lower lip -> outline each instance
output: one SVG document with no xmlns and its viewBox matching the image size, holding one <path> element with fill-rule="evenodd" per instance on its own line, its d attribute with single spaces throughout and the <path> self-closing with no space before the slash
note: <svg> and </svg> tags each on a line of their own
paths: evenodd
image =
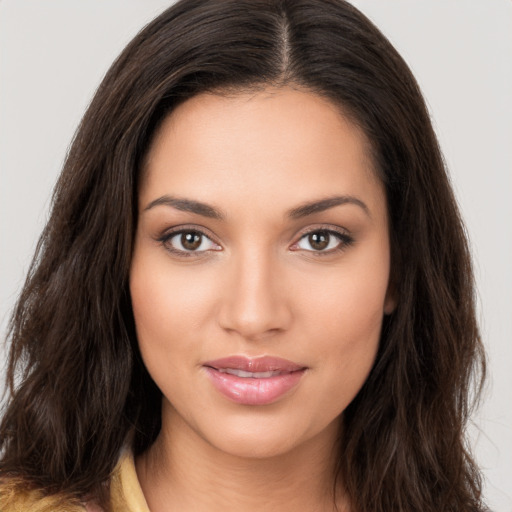
<svg viewBox="0 0 512 512">
<path fill-rule="evenodd" d="M 263 405 L 270 404 L 278 400 L 296 386 L 305 372 L 305 369 L 279 375 L 267 378 L 243 378 L 230 374 L 221 372 L 211 367 L 206 367 L 207 374 L 215 387 L 220 393 L 232 401 L 244 405 Z"/>
</svg>

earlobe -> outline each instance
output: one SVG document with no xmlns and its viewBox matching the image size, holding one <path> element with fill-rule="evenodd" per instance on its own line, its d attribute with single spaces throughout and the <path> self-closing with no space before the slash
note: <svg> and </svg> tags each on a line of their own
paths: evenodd
<svg viewBox="0 0 512 512">
<path fill-rule="evenodd" d="M 393 298 L 386 298 L 386 300 L 384 306 L 384 314 L 386 315 L 390 315 L 395 311 L 397 303 L 395 299 Z"/>
<path fill-rule="evenodd" d="M 395 286 L 391 283 L 390 283 L 387 290 L 383 310 L 385 315 L 390 315 L 395 311 L 398 302 L 396 290 Z"/>
</svg>

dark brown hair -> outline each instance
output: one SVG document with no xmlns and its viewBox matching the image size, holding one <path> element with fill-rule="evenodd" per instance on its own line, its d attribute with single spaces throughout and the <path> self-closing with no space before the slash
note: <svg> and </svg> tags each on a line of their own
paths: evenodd
<svg viewBox="0 0 512 512">
<path fill-rule="evenodd" d="M 470 393 L 477 397 L 485 366 L 483 352 L 475 319 L 472 271 L 465 233 L 425 104 L 410 70 L 385 37 L 360 12 L 342 0 L 181 0 L 143 29 L 121 54 L 102 82 L 77 132 L 53 196 L 53 209 L 10 324 L 9 395 L 0 429 L 0 475 L 21 479 L 28 486 L 73 497 L 101 496 L 124 443 L 131 442 L 137 454 L 145 450 L 159 433 L 161 395 L 144 368 L 138 350 L 128 287 L 128 279 L 137 215 L 137 184 L 142 160 L 152 135 L 163 118 L 178 104 L 203 91 L 237 92 L 260 87 L 293 84 L 329 99 L 363 129 L 371 144 L 375 167 L 387 190 L 392 254 L 392 281 L 398 302 L 395 312 L 384 320 L 379 353 L 367 382 L 343 415 L 343 433 L 337 470 L 355 512 L 432 511 L 482 511 L 480 477 L 465 443 L 465 427 L 471 408 Z"/>
</svg>

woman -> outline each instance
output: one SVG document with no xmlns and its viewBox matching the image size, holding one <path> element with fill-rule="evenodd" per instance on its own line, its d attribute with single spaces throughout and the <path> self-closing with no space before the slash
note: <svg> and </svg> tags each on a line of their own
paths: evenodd
<svg viewBox="0 0 512 512">
<path fill-rule="evenodd" d="M 471 267 L 463 229 L 421 94 L 407 66 L 379 31 L 347 2 L 330 0 L 186 1 L 178 2 L 149 25 L 131 42 L 107 74 L 82 121 L 55 192 L 53 209 L 11 324 L 11 349 L 8 376 L 12 394 L 0 428 L 1 510 L 152 510 L 316 510 L 387 511 L 482 510 L 479 474 L 465 446 L 463 434 L 469 410 L 468 394 L 474 371 L 483 369 L 483 354 L 475 319 Z"/>
</svg>

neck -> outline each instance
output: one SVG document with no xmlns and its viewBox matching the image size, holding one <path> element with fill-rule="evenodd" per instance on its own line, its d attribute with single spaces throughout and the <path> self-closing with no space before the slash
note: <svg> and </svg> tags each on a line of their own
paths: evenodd
<svg viewBox="0 0 512 512">
<path fill-rule="evenodd" d="M 334 462 L 333 451 L 338 435 L 338 425 L 329 426 L 329 431 L 305 442 L 289 452 L 262 458 L 240 457 L 217 449 L 190 429 L 175 425 L 177 418 L 167 424 L 164 417 L 161 434 L 149 450 L 140 456 L 136 462 L 138 476 L 151 512 L 159 512 L 203 510 L 210 512 L 223 512 L 238 511 L 253 512 L 280 511 L 327 512 L 348 510 L 342 503 L 341 490 L 334 495 Z"/>
</svg>

